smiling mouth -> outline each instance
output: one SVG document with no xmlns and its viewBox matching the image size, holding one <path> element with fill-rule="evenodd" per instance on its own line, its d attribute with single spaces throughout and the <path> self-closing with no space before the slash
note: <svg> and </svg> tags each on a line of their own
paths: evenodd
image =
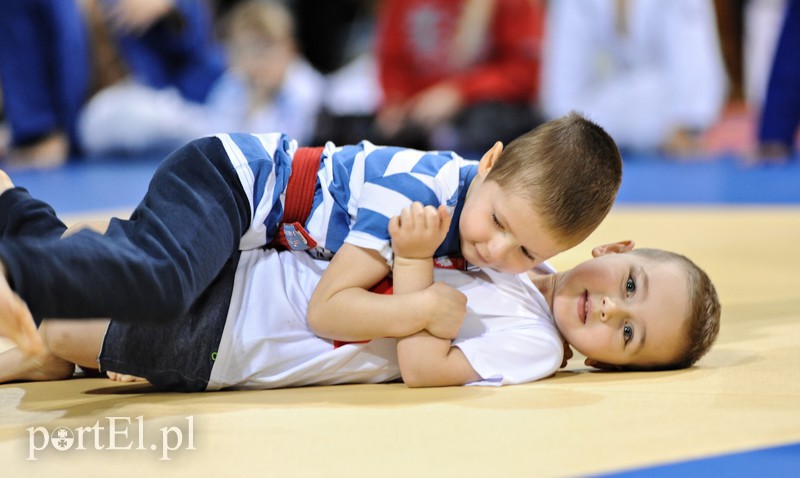
<svg viewBox="0 0 800 478">
<path fill-rule="evenodd" d="M 588 291 L 584 291 L 584 293 L 580 297 L 578 303 L 578 316 L 582 323 L 585 324 L 589 313 L 589 308 Z"/>
<path fill-rule="evenodd" d="M 475 254 L 480 262 L 485 265 L 488 265 L 488 262 L 482 255 L 479 251 L 477 247 L 474 248 Z"/>
</svg>

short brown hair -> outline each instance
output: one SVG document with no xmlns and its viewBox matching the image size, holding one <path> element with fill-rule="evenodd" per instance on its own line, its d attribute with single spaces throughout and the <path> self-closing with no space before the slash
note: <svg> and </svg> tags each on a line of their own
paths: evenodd
<svg viewBox="0 0 800 478">
<path fill-rule="evenodd" d="M 709 276 L 691 260 L 680 254 L 659 249 L 643 249 L 634 249 L 631 253 L 639 254 L 656 261 L 665 262 L 675 261 L 681 265 L 688 275 L 687 285 L 689 294 L 689 308 L 685 325 L 686 341 L 685 347 L 671 362 L 646 366 L 622 367 L 627 369 L 638 370 L 671 370 L 687 368 L 696 363 L 710 348 L 717 338 L 720 328 L 721 306 L 715 287 Z"/>
<path fill-rule="evenodd" d="M 560 118 L 550 121 L 515 139 L 503 150 L 502 154 L 487 176 L 486 180 L 492 180 L 502 187 L 527 196 L 543 219 L 545 227 L 569 247 L 575 246 L 591 234 L 608 214 L 614 202 L 621 183 L 622 173 L 622 162 L 620 153 L 614 141 L 603 128 L 578 113 L 574 112 Z"/>
</svg>

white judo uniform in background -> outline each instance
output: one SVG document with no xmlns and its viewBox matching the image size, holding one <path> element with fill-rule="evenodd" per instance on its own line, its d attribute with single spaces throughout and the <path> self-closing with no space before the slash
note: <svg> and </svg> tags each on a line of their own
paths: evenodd
<svg viewBox="0 0 800 478">
<path fill-rule="evenodd" d="M 581 111 L 606 129 L 622 148 L 647 149 L 659 147 L 677 127 L 701 130 L 709 127 L 718 118 L 725 100 L 727 79 L 721 54 L 712 0 L 629 0 L 625 2 L 627 17 L 625 31 L 620 31 L 614 0 L 559 0 L 548 4 L 547 31 L 543 51 L 541 104 L 548 119 L 556 118 L 574 110 Z"/>
<path fill-rule="evenodd" d="M 307 303 L 328 262 L 314 260 L 306 254 L 268 250 L 243 251 L 236 276 L 229 313 L 207 389 L 218 390 L 223 388 L 264 389 L 310 385 L 327 385 L 349 383 L 379 383 L 401 379 L 394 338 L 386 338 L 334 347 L 333 341 L 316 337 L 306 322 Z M 468 310 L 460 333 L 453 343 L 463 351 L 472 366 L 483 379 L 474 385 L 503 385 L 529 382 L 552 375 L 561 365 L 563 350 L 562 341 L 544 298 L 525 274 L 515 275 L 483 271 L 464 271 L 435 269 L 435 280 L 447 283 L 467 296 Z"/>
</svg>

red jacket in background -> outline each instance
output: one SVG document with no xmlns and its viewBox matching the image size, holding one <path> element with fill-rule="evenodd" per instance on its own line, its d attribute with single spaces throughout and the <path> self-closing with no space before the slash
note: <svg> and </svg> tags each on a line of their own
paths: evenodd
<svg viewBox="0 0 800 478">
<path fill-rule="evenodd" d="M 485 32 L 467 65 L 456 65 L 453 58 L 459 50 L 457 42 L 461 13 L 468 0 L 392 0 L 384 2 L 378 18 L 377 53 L 381 85 L 387 103 L 404 102 L 428 87 L 444 80 L 452 81 L 458 86 L 467 104 L 488 100 L 511 101 L 530 101 L 537 98 L 539 87 L 540 43 L 543 31 L 544 11 L 543 2 L 535 0 L 485 0 L 493 3 L 485 25 L 479 25 L 468 35 L 472 40 L 483 28 Z"/>
</svg>

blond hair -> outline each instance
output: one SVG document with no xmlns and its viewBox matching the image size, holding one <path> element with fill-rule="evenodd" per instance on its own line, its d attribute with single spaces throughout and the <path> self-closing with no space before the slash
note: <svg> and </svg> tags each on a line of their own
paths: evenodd
<svg viewBox="0 0 800 478">
<path fill-rule="evenodd" d="M 546 228 L 567 247 L 575 246 L 593 232 L 610 211 L 620 186 L 622 175 L 622 162 L 620 153 L 614 141 L 603 128 L 578 113 L 573 112 L 561 118 L 550 121 L 517 138 L 506 147 L 485 179 L 495 181 L 499 186 L 527 198 L 541 217 Z"/>
</svg>

